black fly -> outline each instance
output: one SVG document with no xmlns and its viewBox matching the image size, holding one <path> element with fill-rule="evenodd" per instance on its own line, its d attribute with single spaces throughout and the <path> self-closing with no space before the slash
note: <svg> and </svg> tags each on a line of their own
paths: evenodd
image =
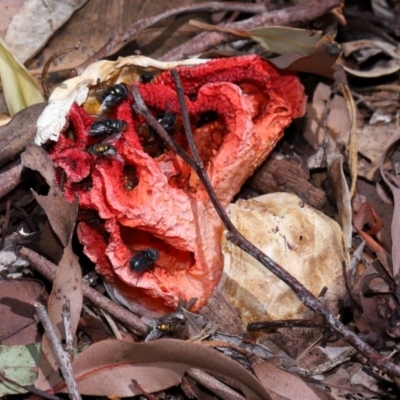
<svg viewBox="0 0 400 400">
<path fill-rule="evenodd" d="M 115 85 L 108 88 L 102 95 L 100 99 L 101 103 L 101 108 L 104 109 L 110 109 L 126 98 L 127 98 L 128 94 L 128 89 L 125 84 L 115 84 Z"/>
<path fill-rule="evenodd" d="M 154 79 L 154 75 L 150 72 L 142 72 L 144 73 L 140 74 L 140 82 L 143 83 L 149 83 Z"/>
<path fill-rule="evenodd" d="M 171 113 L 167 112 L 162 116 L 157 118 L 157 120 L 164 129 L 167 132 L 171 130 L 175 124 L 176 120 L 176 117 Z"/>
<path fill-rule="evenodd" d="M 145 250 L 136 251 L 129 263 L 131 270 L 135 272 L 144 272 L 152 267 L 155 261 L 159 260 L 159 252 L 153 248 L 149 248 Z"/>
<path fill-rule="evenodd" d="M 89 146 L 86 151 L 90 154 L 100 156 L 116 156 L 118 153 L 116 148 L 112 145 L 105 143 L 100 143 Z"/>
<path fill-rule="evenodd" d="M 89 136 L 94 136 L 94 137 L 98 136 L 115 134 L 121 132 L 126 126 L 126 122 L 121 120 L 115 119 L 104 119 L 106 120 L 98 121 L 92 124 L 88 133 Z"/>
<path fill-rule="evenodd" d="M 144 151 L 152 157 L 158 157 L 164 152 L 165 148 L 165 143 L 161 138 L 151 126 L 147 124 L 143 124 L 143 125 L 139 127 L 139 134 L 140 138 Z M 174 127 L 176 121 L 176 117 L 172 113 L 166 112 L 166 113 L 157 117 L 157 120 L 167 133 Z"/>
<path fill-rule="evenodd" d="M 140 276 L 145 272 L 153 267 L 155 261 L 159 260 L 159 251 L 153 248 L 149 248 L 145 250 L 136 251 L 134 255 L 129 262 L 130 268 L 133 272 L 143 273 L 138 276 L 137 280 L 136 285 L 137 286 Z"/>
</svg>

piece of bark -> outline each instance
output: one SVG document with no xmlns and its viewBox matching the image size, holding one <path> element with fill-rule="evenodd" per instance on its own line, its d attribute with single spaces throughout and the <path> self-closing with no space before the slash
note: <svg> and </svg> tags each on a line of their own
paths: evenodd
<svg viewBox="0 0 400 400">
<path fill-rule="evenodd" d="M 36 121 L 46 105 L 46 103 L 39 103 L 28 107 L 15 114 L 9 123 L 1 127 L 0 128 L 0 167 L 12 160 L 25 149 L 28 143 L 33 140 L 36 133 Z"/>
<path fill-rule="evenodd" d="M 269 157 L 253 175 L 248 181 L 248 184 L 254 189 L 264 194 L 278 192 L 287 192 L 295 194 L 311 206 L 317 209 L 322 209 L 326 201 L 326 197 L 324 193 L 309 182 L 307 174 L 296 161 L 284 158 L 280 159 L 273 157 Z"/>
<path fill-rule="evenodd" d="M 20 160 L 17 160 L 12 163 L 6 167 L 6 170 L 3 170 L 0 174 L 0 199 L 4 197 L 17 187 L 21 181 L 21 175 L 23 168 Z"/>
</svg>

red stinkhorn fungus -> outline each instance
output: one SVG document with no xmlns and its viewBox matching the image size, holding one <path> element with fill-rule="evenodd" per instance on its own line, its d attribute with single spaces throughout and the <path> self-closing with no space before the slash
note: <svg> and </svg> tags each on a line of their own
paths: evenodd
<svg viewBox="0 0 400 400">
<path fill-rule="evenodd" d="M 102 275 L 111 297 L 135 311 L 148 316 L 158 316 L 173 310 L 180 299 L 198 298 L 192 309 L 197 311 L 206 304 L 221 277 L 223 265 L 221 247 L 222 224 L 196 174 L 155 133 L 143 118 L 132 110 L 133 99 L 129 90 L 131 84 L 137 85 L 144 101 L 157 118 L 165 122 L 169 135 L 188 151 L 181 119 L 178 99 L 170 71 L 157 72 L 151 81 L 148 77 L 140 84 L 140 72 L 130 73 L 134 78 L 129 81 L 119 59 L 115 70 L 107 76 L 109 85 L 123 81 L 129 94 L 111 109 L 105 110 L 107 117 L 125 122 L 122 131 L 107 137 L 90 134 L 91 125 L 99 119 L 92 116 L 100 107 L 95 84 L 82 107 L 73 103 L 67 116 L 67 123 L 56 143 L 48 145 L 48 150 L 57 168 L 66 198 L 71 201 L 77 194 L 80 204 L 78 235 L 86 254 L 96 265 L 97 272 Z M 212 60 L 199 65 L 177 67 L 184 88 L 195 141 L 215 191 L 223 207 L 227 206 L 244 182 L 265 158 L 283 134 L 283 129 L 294 119 L 304 113 L 305 97 L 302 85 L 294 74 L 279 71 L 256 55 L 233 58 Z M 130 267 L 130 261 L 137 252 L 149 248 L 157 250 L 160 258 L 146 270 L 137 272 Z M 102 143 L 99 150 L 93 150 L 93 145 Z M 166 124 L 166 115 L 171 116 Z M 90 72 L 97 70 L 92 66 Z"/>
</svg>

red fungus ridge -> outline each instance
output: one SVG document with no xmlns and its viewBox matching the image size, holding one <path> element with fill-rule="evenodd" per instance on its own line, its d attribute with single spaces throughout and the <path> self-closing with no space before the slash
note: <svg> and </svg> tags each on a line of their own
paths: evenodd
<svg viewBox="0 0 400 400">
<path fill-rule="evenodd" d="M 111 297 L 135 311 L 148 316 L 160 316 L 174 309 L 180 299 L 198 298 L 191 311 L 197 311 L 207 303 L 221 277 L 223 266 L 220 240 L 223 226 L 196 174 L 148 126 L 145 120 L 132 110 L 133 97 L 129 96 L 111 110 L 108 117 L 126 121 L 126 128 L 119 134 L 109 138 L 88 136 L 91 124 L 96 120 L 75 104 L 69 112 L 67 125 L 59 140 L 48 149 L 56 167 L 66 198 L 71 202 L 77 194 L 80 205 L 77 232 L 85 253 L 96 265 L 97 272 L 102 275 Z M 291 121 L 304 113 L 306 99 L 302 85 L 294 74 L 279 71 L 257 56 L 245 56 L 235 58 L 217 59 L 198 66 L 177 68 L 184 88 L 195 141 L 214 189 L 223 207 L 227 206 L 244 182 L 265 158 L 283 134 L 283 130 Z M 145 102 L 156 117 L 170 113 L 177 119 L 167 132 L 189 152 L 181 120 L 179 103 L 170 71 L 164 71 L 150 83 L 136 84 Z M 143 272 L 132 271 L 129 262 L 136 251 L 155 248 L 161 255 L 151 268 Z M 89 154 L 88 147 L 106 140 L 116 148 L 117 155 Z"/>
</svg>

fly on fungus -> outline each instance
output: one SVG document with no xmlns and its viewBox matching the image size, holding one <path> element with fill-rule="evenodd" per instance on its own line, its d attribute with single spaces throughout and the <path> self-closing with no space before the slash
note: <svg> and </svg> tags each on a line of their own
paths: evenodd
<svg viewBox="0 0 400 400">
<path fill-rule="evenodd" d="M 91 136 L 98 136 L 115 134 L 119 133 L 123 130 L 126 125 L 125 121 L 123 121 L 115 119 L 107 119 L 102 121 L 98 121 L 92 124 L 88 133 Z"/>
<path fill-rule="evenodd" d="M 182 81 L 195 142 L 212 185 L 223 207 L 227 206 L 245 181 L 265 158 L 283 134 L 283 130 L 291 121 L 304 113 L 306 99 L 303 88 L 295 74 L 276 70 L 271 64 L 255 55 L 232 58 L 209 60 L 189 60 L 173 63 L 164 63 L 139 56 L 134 56 L 116 61 L 103 61 L 91 66 L 80 76 L 68 80 L 51 95 L 49 104 L 38 121 L 37 144 L 50 138 L 59 142 L 48 151 L 61 175 L 63 171 L 66 178 L 63 188 L 66 198 L 71 202 L 77 194 L 81 208 L 96 211 L 104 225 L 102 231 L 83 219 L 78 223 L 77 232 L 85 253 L 96 265 L 96 271 L 100 274 L 111 297 L 135 311 L 148 317 L 159 317 L 175 309 L 179 300 L 198 299 L 190 310 L 196 312 L 206 304 L 221 278 L 223 265 L 221 246 L 222 224 L 197 176 L 186 163 L 167 146 L 160 143 L 155 154 L 148 154 L 140 127 L 147 125 L 147 121 L 133 110 L 133 97 L 127 94 L 129 86 L 135 84 L 146 104 L 156 117 L 170 115 L 180 119 L 180 109 L 174 83 L 169 69 L 176 68 Z M 91 157 L 86 150 L 89 146 L 104 145 L 89 132 L 94 122 L 92 115 L 102 116 L 103 111 L 107 118 L 126 121 L 126 127 L 113 140 L 112 145 L 118 157 Z M 159 255 L 156 268 L 144 269 L 139 281 L 131 269 L 132 252 L 156 248 Z M 190 152 L 181 124 L 172 123 L 172 119 L 165 126 L 173 128 L 173 137 L 186 151 Z M 103 95 L 102 105 L 88 87 L 96 89 L 99 80 L 103 88 L 107 81 L 110 87 Z M 156 72 L 150 82 L 140 77 L 144 67 Z M 89 189 L 82 190 L 79 184 L 89 177 L 92 183 Z M 67 136 L 63 127 L 69 125 L 74 131 L 74 136 Z"/>
</svg>

